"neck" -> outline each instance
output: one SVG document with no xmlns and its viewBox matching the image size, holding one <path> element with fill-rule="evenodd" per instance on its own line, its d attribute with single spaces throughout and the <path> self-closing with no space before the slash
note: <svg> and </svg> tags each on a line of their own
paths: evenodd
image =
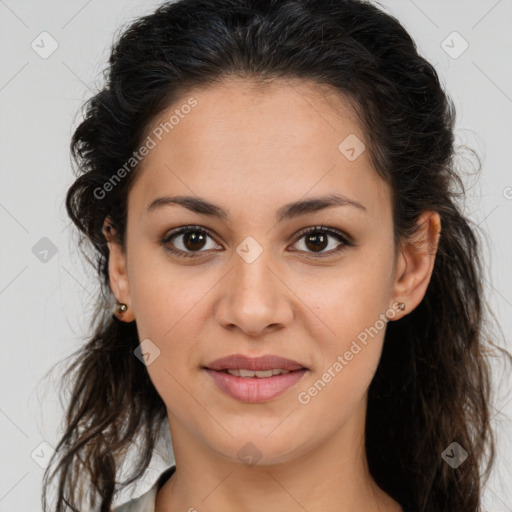
<svg viewBox="0 0 512 512">
<path fill-rule="evenodd" d="M 177 421 L 170 421 L 177 470 L 157 494 L 155 512 L 193 511 L 252 512 L 268 511 L 293 512 L 304 510 L 321 510 L 325 512 L 352 512 L 356 510 L 366 510 L 374 512 L 402 512 L 399 504 L 377 486 L 369 472 L 365 455 L 364 438 L 364 428 L 365 409 L 320 445 L 311 447 L 307 450 L 274 463 L 269 459 L 248 467 L 237 459 L 233 460 L 207 449 Z"/>
</svg>

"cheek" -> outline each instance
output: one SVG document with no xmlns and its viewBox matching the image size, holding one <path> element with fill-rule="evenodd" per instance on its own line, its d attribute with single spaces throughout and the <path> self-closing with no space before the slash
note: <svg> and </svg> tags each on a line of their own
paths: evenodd
<svg viewBox="0 0 512 512">
<path fill-rule="evenodd" d="M 314 374 L 309 384 L 298 389 L 297 398 L 299 403 L 309 407 L 308 413 L 315 417 L 331 417 L 333 425 L 338 425 L 346 420 L 364 397 L 376 371 L 381 355 L 387 324 L 384 317 L 385 310 L 380 311 L 377 299 L 372 303 L 362 301 L 343 307 L 345 295 L 339 294 L 339 307 L 326 310 L 321 319 L 331 328 L 313 333 L 318 356 Z"/>
<path fill-rule="evenodd" d="M 198 343 L 205 340 L 205 325 L 212 320 L 207 298 L 219 279 L 218 275 L 202 270 L 200 266 L 181 268 L 159 257 L 150 262 L 150 255 L 146 258 L 141 254 L 133 258 L 133 273 L 130 286 L 138 333 L 140 341 L 148 339 L 155 344 L 159 352 L 159 356 L 154 363 L 148 366 L 148 372 L 158 391 L 165 399 L 166 395 L 175 396 L 181 389 L 179 383 L 184 384 L 191 376 L 186 374 L 200 364 L 201 348 Z"/>
<path fill-rule="evenodd" d="M 184 390 L 188 388 L 196 362 L 199 369 L 200 348 L 196 340 L 204 339 L 205 298 L 211 285 L 203 280 L 187 278 L 174 272 L 162 272 L 157 268 L 153 268 L 152 272 L 154 276 L 152 279 L 142 277 L 136 281 L 134 304 L 136 315 L 139 340 L 149 339 L 157 348 L 159 355 L 147 368 L 148 374 L 164 403 L 171 404 L 178 410 L 186 410 L 191 407 L 193 402 Z"/>
<path fill-rule="evenodd" d="M 322 408 L 321 404 L 336 403 L 341 407 L 336 414 L 342 414 L 353 409 L 365 393 L 374 375 L 380 359 L 387 324 L 385 316 L 388 306 L 390 290 L 390 268 L 392 264 L 392 254 L 390 244 L 387 251 L 366 250 L 347 260 L 345 265 L 334 272 L 321 274 L 317 273 L 314 286 L 304 284 L 298 295 L 302 292 L 307 304 L 315 314 L 310 325 L 310 335 L 315 341 L 318 358 L 313 388 L 299 390 L 306 393 L 305 400 L 316 401 L 316 407 Z M 323 395 L 317 401 L 315 393 Z"/>
<path fill-rule="evenodd" d="M 316 334 L 331 344 L 333 348 L 340 349 L 366 329 L 372 328 L 376 323 L 381 327 L 379 320 L 386 312 L 389 306 L 390 286 L 390 268 L 384 261 L 384 256 L 376 261 L 361 254 L 353 258 L 351 262 L 344 267 L 331 272 L 317 272 L 313 279 L 297 280 L 295 289 L 298 296 L 305 298 L 305 302 L 318 320 L 320 330 Z"/>
<path fill-rule="evenodd" d="M 193 309 L 200 304 L 201 299 L 215 283 L 209 283 L 208 274 L 203 271 L 199 279 L 200 267 L 192 267 L 182 268 L 171 261 L 163 248 L 153 247 L 148 242 L 147 247 L 135 247 L 130 256 L 130 294 L 137 321 L 139 332 L 145 337 L 153 337 L 163 342 L 173 334 L 181 322 L 187 323 L 189 312 L 194 314 Z"/>
</svg>

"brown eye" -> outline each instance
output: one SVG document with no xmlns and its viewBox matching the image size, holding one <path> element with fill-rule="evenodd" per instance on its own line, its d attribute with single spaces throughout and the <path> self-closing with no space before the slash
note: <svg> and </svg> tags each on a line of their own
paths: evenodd
<svg viewBox="0 0 512 512">
<path fill-rule="evenodd" d="M 187 258 L 197 256 L 207 251 L 202 249 L 218 248 L 219 247 L 215 244 L 207 248 L 208 240 L 213 238 L 207 231 L 202 228 L 191 226 L 186 226 L 172 232 L 161 240 L 161 243 L 165 249 L 173 254 Z"/>
<path fill-rule="evenodd" d="M 300 251 L 320 256 L 328 256 L 338 252 L 349 246 L 353 245 L 349 238 L 337 230 L 321 226 L 318 226 L 313 228 L 309 228 L 300 232 L 296 244 L 300 241 L 304 240 L 305 249 Z M 338 244 L 330 242 L 331 239 L 337 240 Z M 330 250 L 324 250 L 330 246 Z"/>
</svg>

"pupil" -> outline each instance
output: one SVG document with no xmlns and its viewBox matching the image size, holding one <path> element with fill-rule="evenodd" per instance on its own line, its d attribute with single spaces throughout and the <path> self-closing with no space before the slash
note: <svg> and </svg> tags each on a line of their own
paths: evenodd
<svg viewBox="0 0 512 512">
<path fill-rule="evenodd" d="M 324 249 L 325 250 L 327 237 L 321 234 L 312 234 L 314 235 L 309 235 L 306 239 L 306 244 L 309 248 L 314 250 L 319 249 L 319 250 Z M 312 246 L 309 245 L 311 242 Z M 320 242 L 317 241 L 320 240 Z"/>
</svg>

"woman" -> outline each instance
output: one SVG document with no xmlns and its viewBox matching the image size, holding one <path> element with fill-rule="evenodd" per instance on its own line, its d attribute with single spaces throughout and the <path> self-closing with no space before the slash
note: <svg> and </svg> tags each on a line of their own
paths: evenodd
<svg viewBox="0 0 512 512">
<path fill-rule="evenodd" d="M 85 118 L 74 134 L 71 146 L 80 171 L 67 196 L 68 213 L 85 238 L 92 242 L 106 297 L 98 312 L 94 335 L 77 356 L 67 375 L 74 379 L 65 433 L 57 448 L 56 467 L 45 475 L 45 486 L 53 478 L 59 482 L 56 510 L 111 510 L 117 492 L 144 475 L 163 427 L 169 429 L 175 461 L 148 491 L 115 511 L 314 511 L 479 511 L 483 483 L 493 462 L 494 446 L 489 407 L 489 365 L 483 354 L 496 346 L 483 335 L 482 275 L 476 230 L 455 203 L 464 187 L 454 168 L 454 109 L 437 76 L 398 21 L 370 3 L 357 0 L 182 0 L 162 5 L 156 12 L 133 22 L 113 46 L 105 87 L 88 102 Z M 126 455 L 135 442 L 139 450 L 134 458 Z M 106 305 L 117 300 L 114 315 Z"/>
</svg>

